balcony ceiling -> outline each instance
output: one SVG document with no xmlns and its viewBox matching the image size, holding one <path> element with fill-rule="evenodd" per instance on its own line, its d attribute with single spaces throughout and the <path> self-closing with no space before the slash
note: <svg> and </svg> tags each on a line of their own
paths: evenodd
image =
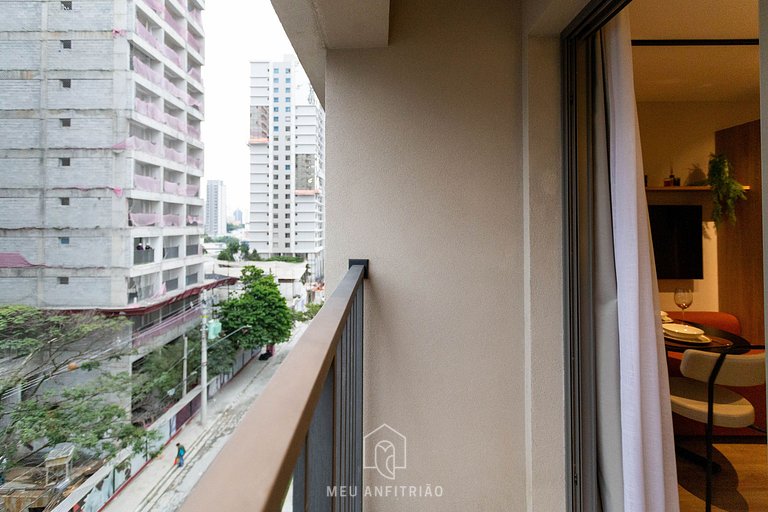
<svg viewBox="0 0 768 512">
<path fill-rule="evenodd" d="M 320 100 L 324 105 L 325 55 L 327 49 L 346 49 L 383 47 L 388 44 L 389 28 L 389 0 L 272 0 L 273 6 Z"/>
<path fill-rule="evenodd" d="M 637 101 L 757 101 L 759 97 L 759 51 L 757 46 L 726 46 L 640 47 L 634 46 L 633 53 Z M 758 39 L 758 0 L 635 0 L 629 5 L 632 39 Z"/>
</svg>

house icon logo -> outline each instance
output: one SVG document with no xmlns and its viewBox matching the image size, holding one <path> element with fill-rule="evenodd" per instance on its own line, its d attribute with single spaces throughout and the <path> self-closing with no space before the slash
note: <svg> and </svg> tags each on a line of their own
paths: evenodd
<svg viewBox="0 0 768 512">
<path fill-rule="evenodd" d="M 390 480 L 395 480 L 396 469 L 406 469 L 406 437 L 385 423 L 368 433 L 364 438 L 363 451 L 364 469 L 376 469 L 380 475 Z"/>
</svg>

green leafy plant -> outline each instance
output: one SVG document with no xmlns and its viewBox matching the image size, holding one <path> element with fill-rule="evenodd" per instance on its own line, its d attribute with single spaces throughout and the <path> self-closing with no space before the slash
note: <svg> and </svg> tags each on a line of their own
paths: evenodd
<svg viewBox="0 0 768 512">
<path fill-rule="evenodd" d="M 735 209 L 737 200 L 742 199 L 746 199 L 744 192 L 744 188 L 731 174 L 732 169 L 729 160 L 723 155 L 710 154 L 708 180 L 712 190 L 713 198 L 713 220 L 717 226 L 726 218 L 734 224 L 736 220 Z"/>
<path fill-rule="evenodd" d="M 273 343 L 281 343 L 289 340 L 294 319 L 272 275 L 265 275 L 263 270 L 250 266 L 245 266 L 242 271 L 241 281 L 243 285 L 243 292 L 240 296 L 223 302 L 220 307 L 222 324 L 224 333 L 234 333 L 231 338 L 237 347 L 249 349 Z M 249 324 L 250 328 L 235 332 L 239 327 Z"/>
</svg>

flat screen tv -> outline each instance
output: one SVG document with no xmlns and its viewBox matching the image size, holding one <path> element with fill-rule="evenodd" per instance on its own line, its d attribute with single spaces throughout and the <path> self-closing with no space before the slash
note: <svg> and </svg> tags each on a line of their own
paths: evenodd
<svg viewBox="0 0 768 512">
<path fill-rule="evenodd" d="M 653 248 L 658 279 L 703 279 L 702 235 L 703 231 L 702 220 L 702 207 L 698 205 L 649 205 L 649 213 Z"/>
</svg>

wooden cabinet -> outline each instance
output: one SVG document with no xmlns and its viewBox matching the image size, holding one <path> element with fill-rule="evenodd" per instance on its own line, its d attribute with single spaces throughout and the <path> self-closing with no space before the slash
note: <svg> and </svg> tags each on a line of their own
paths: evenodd
<svg viewBox="0 0 768 512">
<path fill-rule="evenodd" d="M 751 188 L 746 201 L 739 201 L 736 211 L 737 220 L 736 225 L 726 221 L 719 226 L 717 232 L 718 282 L 720 310 L 736 315 L 741 322 L 743 336 L 752 343 L 764 344 L 763 253 L 761 183 L 760 124 L 758 120 L 715 132 L 716 153 L 725 155 L 732 164 L 733 174 L 739 182 Z"/>
</svg>

